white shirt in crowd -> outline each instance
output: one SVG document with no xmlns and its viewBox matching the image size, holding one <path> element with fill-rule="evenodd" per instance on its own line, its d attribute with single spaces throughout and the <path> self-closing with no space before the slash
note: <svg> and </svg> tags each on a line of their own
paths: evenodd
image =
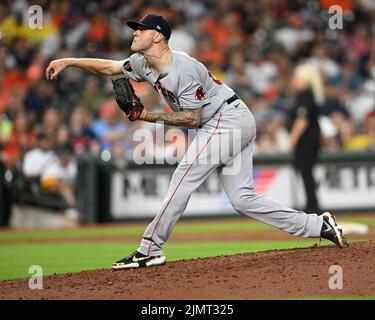
<svg viewBox="0 0 375 320">
<path fill-rule="evenodd" d="M 294 53 L 297 48 L 297 44 L 300 42 L 305 42 L 312 41 L 314 38 L 314 33 L 312 30 L 308 29 L 301 29 L 303 30 L 292 28 L 288 26 L 277 30 L 274 34 L 274 39 L 283 46 L 285 50 L 286 50 L 290 53 Z"/>
<path fill-rule="evenodd" d="M 259 94 L 263 94 L 267 88 L 271 85 L 273 78 L 278 75 L 278 70 L 276 66 L 272 63 L 268 61 L 263 61 L 259 64 L 253 63 L 249 63 L 246 68 L 246 72 L 250 81 L 251 86 L 255 92 Z"/>
<path fill-rule="evenodd" d="M 40 177 L 44 172 L 48 166 L 52 164 L 56 160 L 56 156 L 54 152 L 50 150 L 43 150 L 39 148 L 34 148 L 27 152 L 24 157 L 22 166 L 23 174 L 27 177 Z"/>
<path fill-rule="evenodd" d="M 327 58 L 322 58 L 312 57 L 307 60 L 307 63 L 315 68 L 324 74 L 325 77 L 330 78 L 338 76 L 340 73 L 340 67 L 336 62 L 331 59 Z"/>
<path fill-rule="evenodd" d="M 77 164 L 75 160 L 71 160 L 67 166 L 63 167 L 57 157 L 51 164 L 47 166 L 41 177 L 42 179 L 51 178 L 51 177 L 56 178 L 61 182 L 68 183 L 74 183 L 77 173 Z"/>
</svg>

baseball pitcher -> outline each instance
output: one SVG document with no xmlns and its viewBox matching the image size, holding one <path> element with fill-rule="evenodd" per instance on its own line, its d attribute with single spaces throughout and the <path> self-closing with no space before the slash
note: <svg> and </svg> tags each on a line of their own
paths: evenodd
<svg viewBox="0 0 375 320">
<path fill-rule="evenodd" d="M 213 77 L 204 65 L 184 52 L 173 50 L 167 45 L 171 34 L 171 28 L 167 20 L 158 15 L 148 14 L 140 22 L 128 21 L 128 26 L 134 30 L 131 48 L 135 53 L 127 59 L 119 61 L 83 58 L 67 58 L 52 61 L 46 69 L 46 79 L 55 79 L 67 67 L 79 67 L 95 73 L 110 76 L 125 74 L 125 77 L 113 81 L 114 94 L 119 106 L 131 121 L 163 122 L 168 125 L 197 128 L 197 132 L 184 157 L 174 172 L 169 188 L 160 209 L 145 231 L 139 248 L 128 256 L 112 264 L 113 269 L 146 267 L 164 264 L 167 260 L 162 250 L 176 223 L 185 210 L 192 192 L 198 188 L 213 171 L 217 171 L 222 185 L 234 208 L 238 212 L 300 237 L 324 238 L 334 242 L 340 249 L 348 245 L 341 228 L 336 224 L 334 215 L 327 212 L 320 215 L 310 214 L 292 209 L 272 199 L 256 194 L 254 189 L 252 163 L 253 151 L 256 134 L 256 125 L 250 110 L 233 90 Z M 151 84 L 173 109 L 172 113 L 155 113 L 146 111 L 130 84 L 128 78 L 138 82 L 146 81 Z M 235 163 L 240 164 L 235 173 L 226 170 Z M 236 143 L 228 143 L 225 134 L 234 137 Z M 223 148 L 230 148 L 229 152 L 222 152 Z"/>
</svg>

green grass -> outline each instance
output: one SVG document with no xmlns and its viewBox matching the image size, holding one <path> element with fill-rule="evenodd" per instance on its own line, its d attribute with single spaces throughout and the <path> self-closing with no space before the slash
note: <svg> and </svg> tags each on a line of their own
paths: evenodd
<svg viewBox="0 0 375 320">
<path fill-rule="evenodd" d="M 139 223 L 135 224 L 108 227 L 104 226 L 89 227 L 81 229 L 52 230 L 24 231 L 0 231 L 0 241 L 15 240 L 43 240 L 54 239 L 95 238 L 107 238 L 121 236 L 141 236 L 146 228 L 147 223 Z M 205 221 L 196 221 L 192 223 L 188 221 L 182 221 L 176 225 L 173 234 L 182 234 L 232 232 L 247 232 L 273 230 L 274 228 L 263 223 L 245 219 L 226 221 L 219 220 L 217 221 L 213 220 L 209 222 Z M 367 216 L 348 216 L 342 215 L 337 217 L 338 221 L 364 223 L 370 226 L 375 226 L 375 217 Z"/>
<path fill-rule="evenodd" d="M 13 240 L 33 240 L 37 239 L 44 240 L 60 238 L 62 239 L 73 238 L 101 238 L 121 236 L 141 236 L 147 226 L 147 224 L 113 227 L 91 227 L 80 229 L 30 231 L 0 231 L 0 241 Z M 239 220 L 238 222 L 215 222 L 209 223 L 205 222 L 192 224 L 187 222 L 177 225 L 173 231 L 173 234 L 215 233 L 222 232 L 256 231 L 271 230 L 273 228 L 263 223 Z"/>
<path fill-rule="evenodd" d="M 357 217 L 352 215 L 348 216 L 342 215 L 337 215 L 336 218 L 338 221 L 339 222 L 350 222 L 361 223 L 366 224 L 371 227 L 371 226 L 375 226 L 375 215 L 371 216 L 362 216 L 364 217 L 359 216 Z"/>
<path fill-rule="evenodd" d="M 44 275 L 50 275 L 55 273 L 78 272 L 78 271 L 104 268 L 109 268 L 113 261 L 123 257 L 132 252 L 138 245 L 138 243 L 76 243 L 72 244 L 60 243 L 32 244 L 26 243 L 18 244 L 0 245 L 0 280 L 22 278 L 31 276 L 28 272 L 29 267 L 33 265 L 38 265 L 42 267 Z M 219 244 L 210 242 L 190 243 L 170 243 L 166 245 L 164 251 L 169 261 L 176 260 L 215 256 L 286 248 L 305 247 L 313 245 L 317 241 L 310 240 L 281 241 L 223 242 Z M 322 244 L 328 244 L 328 242 L 322 242 Z"/>
<path fill-rule="evenodd" d="M 0 231 L 0 241 L 21 240 L 25 243 L 0 243 L 0 280 L 29 277 L 28 270 L 31 265 L 40 265 L 43 269 L 45 275 L 101 268 L 109 268 L 112 262 L 127 255 L 138 247 L 139 242 L 129 243 L 120 242 L 112 243 L 89 242 L 93 238 L 107 238 L 119 236 L 141 236 L 148 223 L 133 223 L 128 225 L 114 226 L 97 226 L 78 229 L 35 231 Z M 285 248 L 306 247 L 318 242 L 316 239 L 299 239 L 294 240 L 280 241 L 206 242 L 170 242 L 165 246 L 164 251 L 170 261 L 175 260 L 214 256 Z M 221 220 L 181 221 L 174 230 L 172 234 L 182 234 L 232 232 L 247 232 L 271 230 L 274 228 L 253 220 L 239 219 L 237 220 Z M 344 216 L 338 216 L 338 221 L 348 221 L 365 223 L 371 226 L 375 225 L 375 216 Z M 50 240 L 71 238 L 71 243 L 27 243 L 28 240 Z M 73 241 L 79 238 L 87 238 L 87 243 Z M 357 239 L 350 238 L 352 243 Z M 322 241 L 322 245 L 330 243 Z"/>
<path fill-rule="evenodd" d="M 64 230 L 32 231 L 20 231 L 16 232 L 12 231 L 8 231 L 0 232 L 0 241 L 13 240 L 36 240 L 34 239 L 43 240 L 57 239 L 59 238 L 63 239 L 74 238 L 92 238 L 124 236 L 138 235 L 142 235 L 145 228 L 145 226 L 137 226 L 132 228 L 128 227 L 120 227 L 106 228 L 96 227 L 85 229 L 68 229 Z"/>
</svg>

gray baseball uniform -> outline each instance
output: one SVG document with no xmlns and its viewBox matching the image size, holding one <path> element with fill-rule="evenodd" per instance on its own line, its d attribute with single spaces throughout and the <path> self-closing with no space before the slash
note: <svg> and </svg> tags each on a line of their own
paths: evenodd
<svg viewBox="0 0 375 320">
<path fill-rule="evenodd" d="M 253 117 L 248 107 L 235 94 L 232 89 L 214 78 L 203 64 L 183 52 L 172 50 L 172 58 L 162 73 L 158 76 L 149 65 L 146 59 L 139 53 L 134 54 L 124 62 L 123 72 L 134 81 L 148 81 L 159 93 L 175 111 L 190 109 L 202 108 L 202 115 L 201 126 L 183 158 L 174 173 L 167 194 L 157 215 L 147 228 L 138 251 L 146 255 L 163 255 L 162 246 L 168 239 L 175 224 L 185 210 L 192 192 L 198 188 L 213 171 L 217 170 L 223 187 L 236 211 L 253 218 L 300 237 L 319 237 L 323 222 L 322 218 L 315 214 L 309 214 L 289 208 L 275 200 L 256 194 L 254 190 L 252 163 L 253 150 L 256 133 L 256 125 Z M 228 168 L 233 167 L 235 163 L 237 167 L 234 175 Z M 228 136 L 235 139 L 234 143 L 228 144 Z"/>
</svg>

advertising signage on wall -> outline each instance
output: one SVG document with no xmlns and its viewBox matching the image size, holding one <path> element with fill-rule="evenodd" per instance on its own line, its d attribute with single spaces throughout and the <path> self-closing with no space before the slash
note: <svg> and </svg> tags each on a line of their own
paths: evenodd
<svg viewBox="0 0 375 320">
<path fill-rule="evenodd" d="M 167 192 L 174 168 L 146 169 L 144 167 L 112 172 L 111 187 L 111 216 L 115 219 L 153 217 L 160 208 L 164 197 Z M 315 174 L 318 184 L 318 195 L 322 209 L 337 210 L 343 209 L 347 210 L 352 208 L 355 210 L 375 207 L 375 163 L 352 163 L 338 164 L 330 163 L 318 165 L 315 170 Z M 284 165 L 268 165 L 266 166 L 256 166 L 254 172 L 254 187 L 257 193 L 274 198 L 293 208 L 303 208 L 305 199 L 302 182 L 300 178 L 290 166 Z M 192 195 L 185 214 L 190 216 L 225 215 L 234 212 L 228 199 L 219 182 L 218 176 L 214 172 Z"/>
</svg>

